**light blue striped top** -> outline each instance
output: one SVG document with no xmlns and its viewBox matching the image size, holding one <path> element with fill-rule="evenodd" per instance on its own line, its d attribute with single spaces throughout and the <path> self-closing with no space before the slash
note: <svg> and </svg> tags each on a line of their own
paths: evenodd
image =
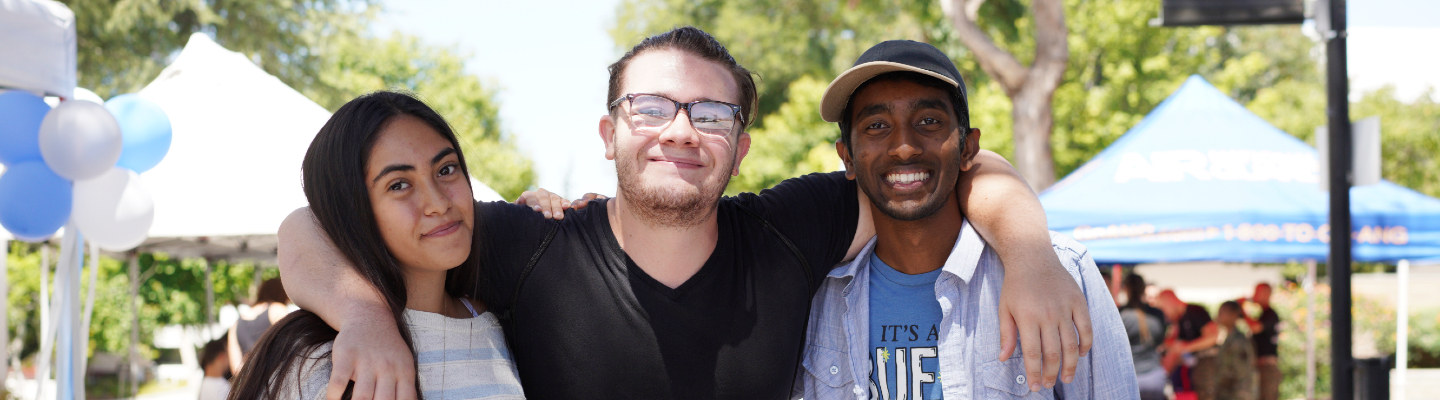
<svg viewBox="0 0 1440 400">
<path fill-rule="evenodd" d="M 415 347 L 417 357 L 419 385 L 426 400 L 477 399 L 498 400 L 525 399 L 513 358 L 505 343 L 503 331 L 496 317 L 488 312 L 464 319 L 451 318 L 438 314 L 407 309 L 404 313 Z M 328 343 L 317 348 L 291 376 L 286 377 L 281 398 L 288 400 L 323 400 L 332 365 L 329 357 L 322 357 L 330 352 L 332 343 Z"/>
</svg>

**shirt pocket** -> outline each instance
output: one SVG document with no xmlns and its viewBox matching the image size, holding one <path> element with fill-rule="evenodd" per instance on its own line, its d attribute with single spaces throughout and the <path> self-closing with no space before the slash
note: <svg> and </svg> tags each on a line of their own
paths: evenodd
<svg viewBox="0 0 1440 400">
<path fill-rule="evenodd" d="M 808 345 L 802 364 L 807 374 L 805 387 L 806 395 L 813 394 L 815 399 L 854 398 L 855 377 L 850 366 L 851 361 L 848 353 L 820 346 Z"/>
<path fill-rule="evenodd" d="M 1054 389 L 1043 389 L 1039 392 L 1030 392 L 1028 378 L 1025 371 L 1023 358 L 1017 356 L 1005 361 L 992 361 L 982 364 L 980 378 L 983 387 L 978 398 L 982 400 L 1023 399 L 1038 399 L 1055 400 Z"/>
</svg>

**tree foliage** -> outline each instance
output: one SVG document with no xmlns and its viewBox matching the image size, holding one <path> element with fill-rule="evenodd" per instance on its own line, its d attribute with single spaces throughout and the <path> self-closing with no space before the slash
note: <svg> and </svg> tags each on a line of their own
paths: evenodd
<svg viewBox="0 0 1440 400">
<path fill-rule="evenodd" d="M 464 71 L 464 58 L 451 48 L 427 46 L 414 37 L 396 33 L 388 37 L 375 37 L 367 28 L 380 8 L 375 0 L 257 0 L 249 1 L 89 0 L 65 0 L 76 15 L 79 85 L 106 97 L 135 92 L 155 78 L 185 44 L 192 33 L 205 33 L 228 49 L 245 54 L 268 73 L 332 111 L 359 94 L 382 89 L 401 89 L 415 92 L 450 121 L 462 142 L 472 175 L 509 199 L 535 184 L 532 164 L 501 131 L 493 86 Z"/>
<path fill-rule="evenodd" d="M 645 37 L 683 24 L 700 27 L 724 42 L 738 61 L 760 76 L 761 108 L 751 152 L 741 166 L 741 176 L 732 181 L 730 191 L 757 191 L 790 176 L 832 168 L 824 163 L 805 162 L 839 137 L 834 125 L 820 122 L 816 105 L 826 83 L 851 66 L 861 52 L 884 39 L 908 39 L 931 43 L 951 56 L 969 86 L 972 125 L 983 130 L 981 146 L 1011 158 L 1014 152 L 1011 106 L 999 84 L 983 72 L 971 53 L 957 40 L 937 1 L 907 0 L 857 1 L 789 0 L 694 1 L 690 0 L 626 0 L 620 5 L 611 35 L 623 50 Z M 1303 34 L 1299 26 L 1208 27 L 1151 27 L 1148 21 L 1159 14 L 1159 2 L 1151 0 L 1065 0 L 1070 54 L 1064 79 L 1054 95 L 1054 130 L 1051 138 L 1057 177 L 1067 175 L 1124 134 L 1193 74 L 1198 74 L 1279 128 L 1308 141 L 1315 127 L 1325 123 L 1322 47 Z M 1368 94 L 1351 108 L 1355 118 L 1382 114 L 1386 178 L 1432 195 L 1440 195 L 1440 151 L 1437 106 L 1427 95 L 1412 103 L 1400 102 L 1384 90 Z M 1025 0 L 987 0 L 977 13 L 977 24 L 997 45 L 1028 65 L 1034 56 L 1033 20 Z M 783 144 L 779 149 L 760 148 L 772 144 Z"/>
<path fill-rule="evenodd" d="M 204 325 L 206 316 L 205 269 L 210 266 L 215 300 L 212 305 L 217 313 L 221 306 L 238 304 L 251 297 L 255 265 L 250 263 L 233 264 L 222 260 L 210 263 L 203 259 L 174 259 L 162 254 L 143 253 L 138 258 L 141 283 L 136 299 L 139 313 L 140 333 L 139 349 L 142 355 L 154 358 L 153 343 L 154 333 L 158 328 L 169 325 Z M 101 256 L 95 289 L 95 303 L 90 332 L 89 351 L 127 354 L 134 315 L 131 306 L 129 267 L 126 261 Z M 39 350 L 40 307 L 39 300 L 41 253 L 38 245 L 11 242 L 7 261 L 10 290 L 7 302 L 11 339 L 21 342 L 20 357 L 29 357 Z M 89 292 L 89 265 L 87 259 L 81 282 L 82 297 Z M 53 283 L 58 250 L 51 247 L 51 279 Z M 278 277 L 278 269 L 262 270 L 262 279 Z"/>
<path fill-rule="evenodd" d="M 255 0 L 247 1 L 89 0 L 63 0 L 76 15 L 79 85 L 91 89 L 106 98 L 137 91 L 159 74 L 176 52 L 183 47 L 192 33 L 207 33 L 228 49 L 249 55 L 258 65 L 290 86 L 298 88 L 312 86 L 322 61 L 313 48 L 323 41 L 328 27 L 318 26 L 354 14 L 354 9 L 364 9 L 368 3 L 363 0 Z"/>
<path fill-rule="evenodd" d="M 319 84 L 305 93 L 332 111 L 358 95 L 382 89 L 398 89 L 414 93 L 446 118 L 460 141 L 470 173 L 509 200 L 535 185 L 532 161 L 522 155 L 512 139 L 502 133 L 499 115 L 499 104 L 495 99 L 494 84 L 483 83 L 479 78 L 464 71 L 464 58 L 451 49 L 424 45 L 417 38 L 396 32 L 385 38 L 356 33 L 334 34 L 321 49 L 326 61 L 316 76 Z"/>
</svg>

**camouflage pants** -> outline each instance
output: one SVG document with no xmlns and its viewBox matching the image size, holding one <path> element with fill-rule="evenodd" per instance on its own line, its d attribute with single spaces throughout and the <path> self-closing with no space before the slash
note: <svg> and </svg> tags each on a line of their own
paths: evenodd
<svg viewBox="0 0 1440 400">
<path fill-rule="evenodd" d="M 1193 385 L 1200 400 L 1255 400 L 1255 378 L 1256 370 L 1253 365 L 1227 365 L 1217 356 L 1210 357 L 1200 357 L 1193 371 Z"/>
</svg>

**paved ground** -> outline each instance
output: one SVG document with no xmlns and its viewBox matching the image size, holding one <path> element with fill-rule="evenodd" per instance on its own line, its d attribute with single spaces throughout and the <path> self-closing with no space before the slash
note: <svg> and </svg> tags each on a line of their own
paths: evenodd
<svg viewBox="0 0 1440 400">
<path fill-rule="evenodd" d="M 1397 371 L 1391 370 L 1391 398 L 1397 400 L 1440 400 L 1440 369 L 1410 369 L 1406 375 L 1408 381 L 1404 397 L 1400 397 L 1399 388 L 1394 384 L 1398 381 Z"/>
</svg>

